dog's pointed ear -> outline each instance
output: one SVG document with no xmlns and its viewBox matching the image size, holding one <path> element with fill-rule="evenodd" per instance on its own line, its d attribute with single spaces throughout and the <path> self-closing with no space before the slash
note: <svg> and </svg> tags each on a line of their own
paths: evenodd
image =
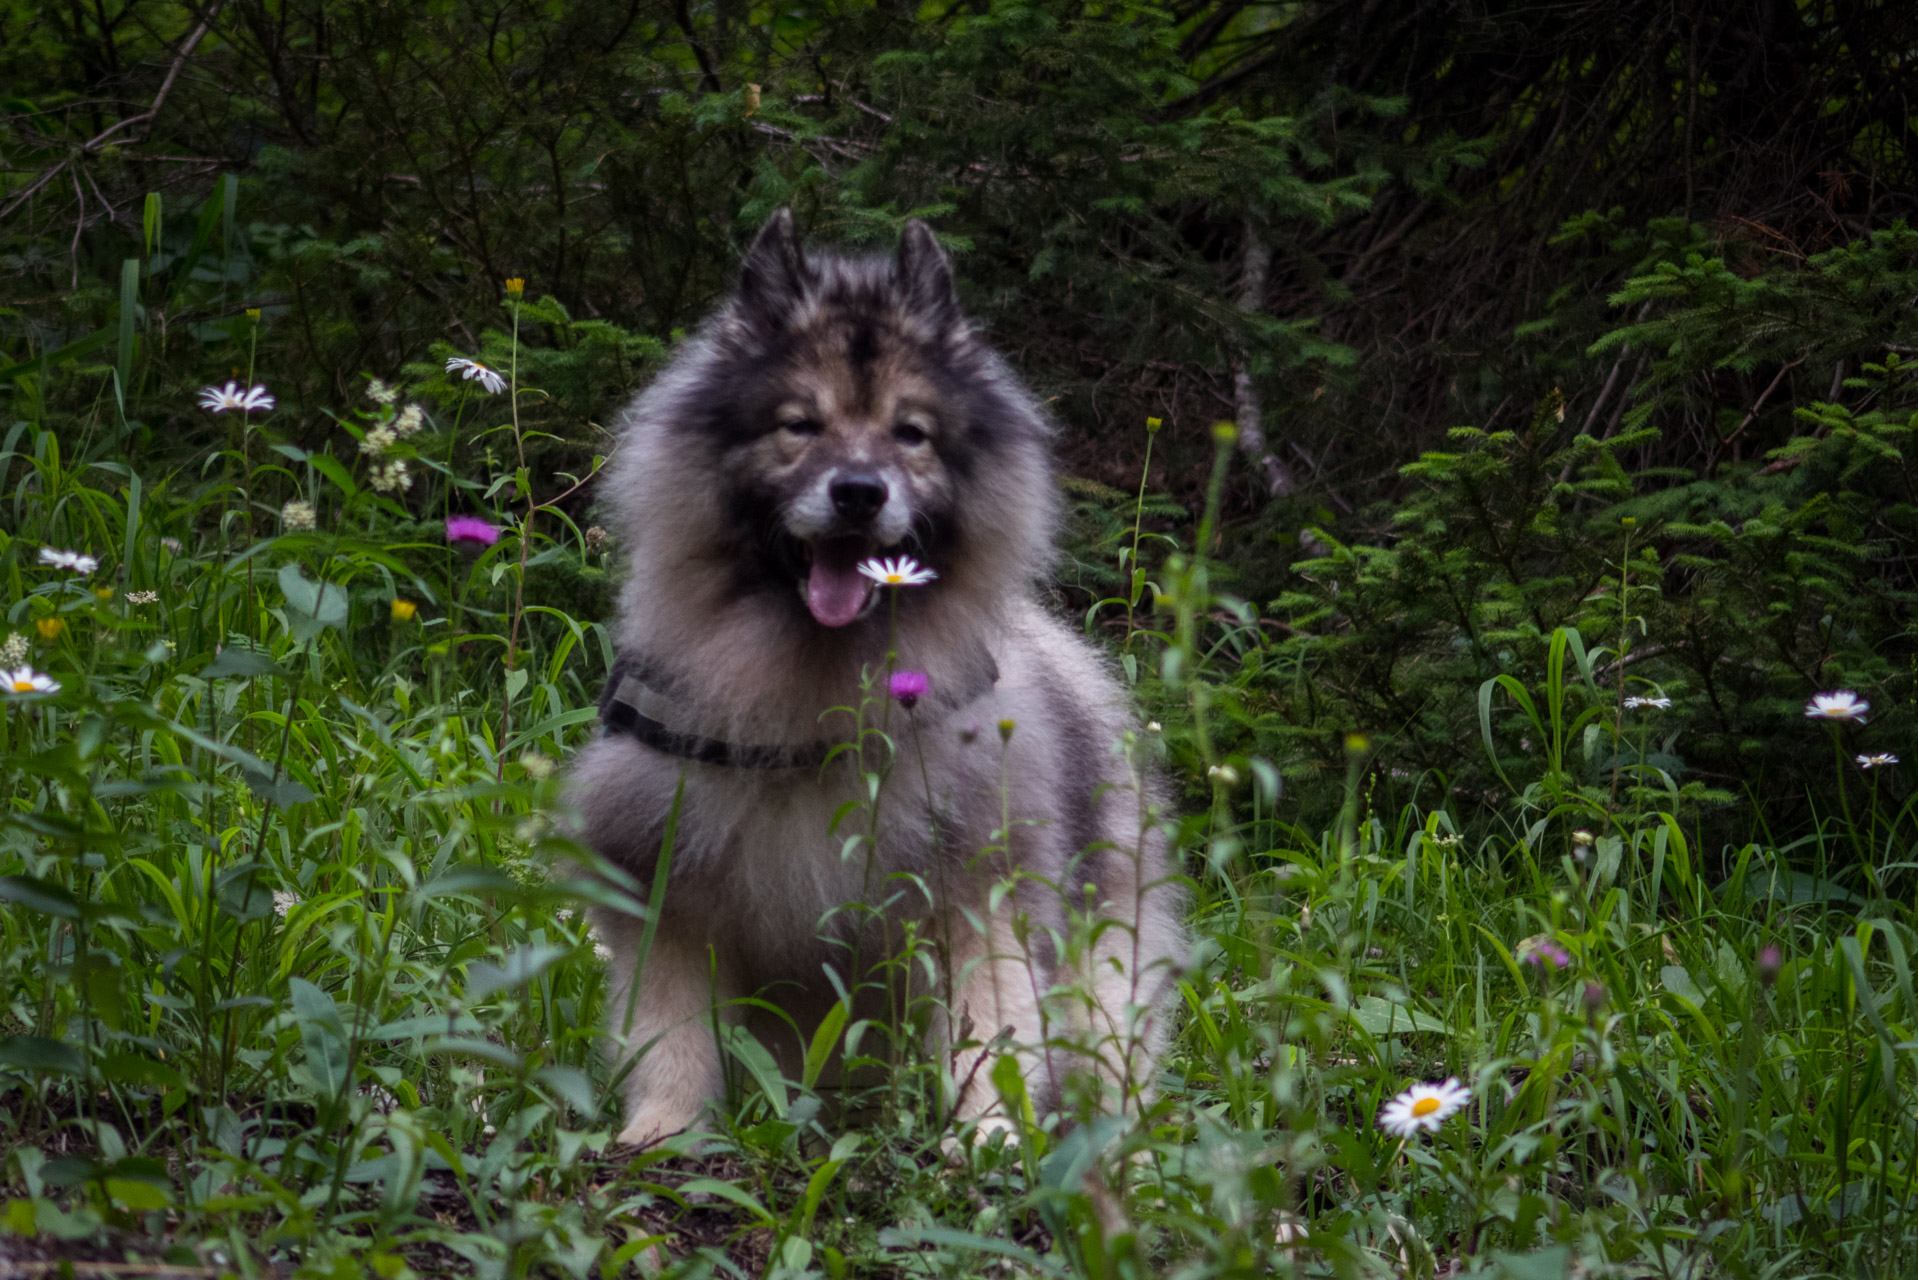
<svg viewBox="0 0 1918 1280">
<path fill-rule="evenodd" d="M 897 253 L 895 272 L 901 301 L 906 312 L 925 321 L 942 337 L 953 337 L 962 328 L 963 320 L 956 293 L 950 261 L 931 230 L 923 221 L 912 219 L 906 223 Z"/>
<path fill-rule="evenodd" d="M 744 313 L 757 327 L 771 332 L 783 327 L 804 296 L 811 277 L 789 208 L 781 207 L 767 220 L 747 253 L 742 266 L 738 294 Z"/>
</svg>

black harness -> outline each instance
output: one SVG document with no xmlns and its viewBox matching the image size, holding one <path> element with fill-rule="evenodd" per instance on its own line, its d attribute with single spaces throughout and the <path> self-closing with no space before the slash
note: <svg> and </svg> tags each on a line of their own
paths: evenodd
<svg viewBox="0 0 1918 1280">
<path fill-rule="evenodd" d="M 670 677 L 641 660 L 622 655 L 616 659 L 601 696 L 599 710 L 605 734 L 625 734 L 662 753 L 716 766 L 749 769 L 816 768 L 825 763 L 838 743 L 826 741 L 793 745 L 739 745 L 670 727 L 675 698 Z M 1000 678 L 996 662 L 982 649 L 982 662 L 974 665 L 978 675 L 958 699 L 947 704 L 954 711 L 989 692 Z"/>
</svg>

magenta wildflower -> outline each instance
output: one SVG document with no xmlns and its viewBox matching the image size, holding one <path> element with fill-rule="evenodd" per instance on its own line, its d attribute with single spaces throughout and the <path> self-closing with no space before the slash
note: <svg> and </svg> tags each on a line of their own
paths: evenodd
<svg viewBox="0 0 1918 1280">
<path fill-rule="evenodd" d="M 497 527 L 478 517 L 461 515 L 448 518 L 446 522 L 446 536 L 450 544 L 464 552 L 475 555 L 498 542 L 501 532 Z"/>
<path fill-rule="evenodd" d="M 1768 944 L 1759 951 L 1757 958 L 1757 970 L 1759 978 L 1768 987 L 1776 982 L 1783 967 L 1784 959 L 1781 949 L 1775 944 Z"/>
<path fill-rule="evenodd" d="M 888 682 L 888 691 L 891 697 L 908 710 L 912 709 L 920 698 L 929 691 L 929 678 L 925 672 L 914 670 L 898 670 L 891 675 Z"/>
<path fill-rule="evenodd" d="M 1555 942 L 1544 941 L 1526 950 L 1521 957 L 1522 963 L 1539 967 L 1543 971 L 1554 972 L 1568 968 L 1571 964 L 1572 958 L 1566 950 Z"/>
</svg>

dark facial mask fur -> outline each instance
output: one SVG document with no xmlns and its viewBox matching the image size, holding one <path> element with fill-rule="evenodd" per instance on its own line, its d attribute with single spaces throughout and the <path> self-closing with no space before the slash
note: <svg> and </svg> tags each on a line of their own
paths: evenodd
<svg viewBox="0 0 1918 1280">
<path fill-rule="evenodd" d="M 981 476 L 1007 460 L 1008 428 L 1031 430 L 1035 417 L 1022 395 L 1008 395 L 994 359 L 973 336 L 957 305 L 949 264 L 929 230 L 910 223 L 896 256 L 862 258 L 804 253 L 784 212 L 766 225 L 746 259 L 738 287 L 712 328 L 711 398 L 677 426 L 708 452 L 723 483 L 734 592 L 780 594 L 825 628 L 845 627 L 867 615 L 874 601 L 874 584 L 857 570 L 863 560 L 906 554 L 939 573 L 971 555 L 971 523 L 992 518 L 993 495 L 980 493 Z"/>
</svg>

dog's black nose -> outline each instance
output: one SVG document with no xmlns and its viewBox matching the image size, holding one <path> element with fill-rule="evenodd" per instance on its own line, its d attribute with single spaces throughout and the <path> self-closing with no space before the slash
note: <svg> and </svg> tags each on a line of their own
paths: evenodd
<svg viewBox="0 0 1918 1280">
<path fill-rule="evenodd" d="M 885 504 L 888 494 L 887 486 L 878 475 L 868 472 L 849 472 L 835 476 L 829 487 L 829 494 L 839 514 L 849 521 L 864 522 L 874 517 Z"/>
</svg>

